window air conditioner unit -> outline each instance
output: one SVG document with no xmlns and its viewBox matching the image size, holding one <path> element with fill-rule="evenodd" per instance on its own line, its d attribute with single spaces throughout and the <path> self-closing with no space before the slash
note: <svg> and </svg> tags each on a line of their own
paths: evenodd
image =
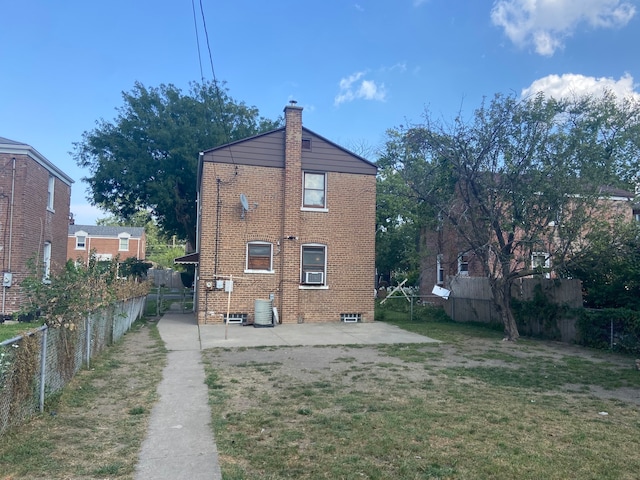
<svg viewBox="0 0 640 480">
<path fill-rule="evenodd" d="M 323 284 L 323 272 L 311 272 L 307 271 L 309 272 L 305 272 L 305 283 L 308 284 Z"/>
</svg>

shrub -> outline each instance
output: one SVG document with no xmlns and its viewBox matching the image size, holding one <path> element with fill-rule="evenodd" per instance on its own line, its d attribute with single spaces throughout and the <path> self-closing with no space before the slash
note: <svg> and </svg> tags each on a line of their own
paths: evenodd
<svg viewBox="0 0 640 480">
<path fill-rule="evenodd" d="M 640 312 L 627 309 L 617 309 L 585 310 L 576 325 L 578 332 L 578 343 L 591 347 L 605 349 L 611 348 L 622 353 L 640 353 Z"/>
<path fill-rule="evenodd" d="M 23 307 L 17 314 L 18 318 L 29 318 L 42 317 L 48 326 L 54 328 L 64 327 L 72 332 L 88 313 L 119 300 L 123 300 L 145 295 L 149 290 L 146 282 L 139 283 L 133 279 L 117 278 L 117 260 L 107 262 L 99 261 L 92 255 L 88 265 L 68 261 L 61 270 L 52 273 L 48 280 L 43 282 L 41 269 L 34 262 L 30 262 L 31 273 L 21 284 L 26 297 Z"/>
</svg>

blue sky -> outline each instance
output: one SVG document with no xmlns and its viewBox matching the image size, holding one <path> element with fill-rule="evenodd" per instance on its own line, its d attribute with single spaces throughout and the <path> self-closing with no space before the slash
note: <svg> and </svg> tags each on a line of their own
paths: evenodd
<svg viewBox="0 0 640 480">
<path fill-rule="evenodd" d="M 426 108 L 443 119 L 453 118 L 459 111 L 470 114 L 484 98 L 499 92 L 523 95 L 541 90 L 557 97 L 573 93 L 596 93 L 607 87 L 619 95 L 640 98 L 640 54 L 640 1 L 636 0 L 328 0 L 236 0 L 220 2 L 202 1 L 216 78 L 226 82 L 231 97 L 257 107 L 263 116 L 276 119 L 291 98 L 304 108 L 303 123 L 309 129 L 350 149 L 373 151 L 384 142 L 386 129 L 421 121 Z M 71 210 L 79 224 L 92 224 L 105 215 L 88 206 L 85 184 L 80 179 L 89 173 L 78 168 L 69 153 L 98 119 L 112 120 L 122 102 L 122 91 L 130 91 L 137 80 L 149 88 L 171 83 L 187 91 L 190 81 L 201 81 L 196 35 L 197 28 L 205 80 L 212 79 L 199 0 L 112 0 L 108 2 L 31 0 L 0 1 L 0 136 L 28 143 L 74 179 Z"/>
</svg>

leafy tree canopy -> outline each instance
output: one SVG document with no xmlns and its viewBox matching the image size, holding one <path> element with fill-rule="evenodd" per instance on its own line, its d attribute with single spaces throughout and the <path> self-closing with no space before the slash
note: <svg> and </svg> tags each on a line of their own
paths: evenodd
<svg viewBox="0 0 640 480">
<path fill-rule="evenodd" d="M 279 127 L 283 120 L 269 120 L 260 116 L 257 108 L 248 106 L 231 98 L 225 89 L 213 81 L 200 84 L 192 82 L 190 91 L 186 94 L 171 84 L 151 89 L 137 82 L 131 92 L 123 92 L 124 105 L 117 109 L 118 115 L 113 122 L 99 120 L 95 129 L 83 133 L 82 140 L 74 144 L 73 156 L 79 166 L 89 169 L 90 175 L 83 179 L 89 184 L 89 201 L 119 218 L 129 219 L 138 212 L 148 212 L 166 235 L 176 235 L 195 246 L 197 170 L 198 155 L 201 151 Z"/>
<path fill-rule="evenodd" d="M 468 120 L 461 114 L 449 123 L 435 118 L 426 112 L 424 124 L 390 130 L 386 149 L 379 161 L 381 178 L 404 199 L 397 204 L 406 207 L 407 198 L 411 200 L 410 212 L 425 226 L 434 221 L 445 224 L 455 235 L 458 251 L 472 253 L 479 262 L 491 286 L 494 304 L 502 317 L 507 338 L 515 341 L 519 336 L 510 305 L 511 284 L 519 277 L 543 273 L 533 262 L 533 252 L 545 252 L 553 266 L 561 265 L 597 215 L 595 211 L 603 206 L 601 186 L 608 185 L 630 188 L 640 168 L 640 105 L 630 100 L 621 102 L 612 95 L 561 100 L 548 99 L 541 94 L 523 101 L 511 96 L 496 95 L 491 101 L 485 101 Z M 384 214 L 392 220 L 394 215 Z"/>
<path fill-rule="evenodd" d="M 582 282 L 585 295 L 585 305 L 591 308 L 624 308 L 640 310 L 640 225 L 633 219 L 631 222 L 615 222 L 611 224 L 604 222 L 598 225 L 586 235 L 584 247 L 571 257 L 567 264 L 565 274 L 570 277 L 579 278 Z"/>
</svg>

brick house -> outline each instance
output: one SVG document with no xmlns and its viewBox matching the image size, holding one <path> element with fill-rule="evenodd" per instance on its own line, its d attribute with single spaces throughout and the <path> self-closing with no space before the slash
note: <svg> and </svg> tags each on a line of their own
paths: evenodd
<svg viewBox="0 0 640 480">
<path fill-rule="evenodd" d="M 483 265 L 472 253 L 464 250 L 465 242 L 459 240 L 456 233 L 452 227 L 443 222 L 434 230 L 422 230 L 420 244 L 422 248 L 420 289 L 421 295 L 427 296 L 432 290 L 434 285 L 449 287 L 452 278 L 462 279 L 469 277 L 484 277 Z M 602 208 L 600 215 L 609 221 L 616 219 L 630 221 L 635 218 L 640 221 L 640 207 L 633 204 L 634 193 L 621 189 L 603 186 L 599 190 L 600 194 L 599 201 Z M 553 270 L 548 251 L 541 247 L 536 251 L 531 252 L 528 260 L 533 267 L 540 267 L 551 270 L 542 275 L 546 278 L 557 278 Z M 554 226 L 553 221 L 549 227 Z M 552 244 L 547 248 L 553 248 Z"/>
<path fill-rule="evenodd" d="M 67 229 L 69 221 L 71 187 L 73 180 L 30 145 L 0 137 L 0 258 L 2 262 L 3 279 L 1 305 L 1 320 L 6 318 L 21 308 L 23 296 L 20 286 L 21 281 L 31 273 L 28 267 L 29 260 L 34 260 L 42 271 L 43 279 L 47 278 L 51 271 L 63 266 L 67 257 Z"/>
<path fill-rule="evenodd" d="M 178 263 L 197 262 L 195 309 L 199 323 L 224 323 L 229 307 L 229 321 L 253 321 L 258 302 L 269 302 L 269 319 L 273 310 L 281 323 L 360 321 L 374 321 L 374 311 L 376 166 L 302 126 L 302 108 L 292 103 L 285 108 L 285 127 L 203 152 L 200 156 L 198 179 L 198 254 L 184 257 Z M 225 292 L 225 283 L 233 277 L 233 293 Z"/>
<path fill-rule="evenodd" d="M 70 260 L 80 260 L 86 264 L 93 252 L 99 260 L 111 260 L 117 258 L 121 261 L 131 258 L 144 261 L 146 252 L 146 236 L 144 227 L 97 226 L 91 225 L 68 225 L 67 255 Z"/>
</svg>

